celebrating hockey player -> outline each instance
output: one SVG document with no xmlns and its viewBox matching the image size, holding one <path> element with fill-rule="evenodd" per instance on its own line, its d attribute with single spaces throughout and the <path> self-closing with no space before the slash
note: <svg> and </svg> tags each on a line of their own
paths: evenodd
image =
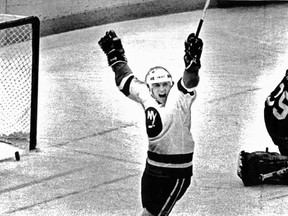
<svg viewBox="0 0 288 216">
<path fill-rule="evenodd" d="M 121 41 L 113 30 L 106 32 L 105 36 L 100 39 L 99 44 L 107 56 L 109 65 L 115 73 L 115 78 L 116 84 L 122 93 L 131 99 L 141 104 L 145 112 L 146 120 L 146 126 L 149 143 L 145 170 L 142 177 L 141 188 L 141 194 L 143 210 L 142 215 L 168 215 L 177 201 L 183 196 L 190 184 L 192 174 L 192 163 L 194 147 L 194 141 L 190 130 L 191 124 L 191 106 L 196 97 L 196 93 L 195 88 L 199 82 L 200 59 L 202 51 L 203 43 L 200 38 L 196 38 L 194 33 L 189 35 L 185 43 L 185 52 L 184 57 L 185 69 L 182 77 L 175 84 L 170 74 L 164 67 L 158 66 L 151 68 L 146 75 L 145 82 L 138 80 L 133 74 L 127 63 L 124 50 Z"/>
<path fill-rule="evenodd" d="M 281 154 L 287 156 L 288 156 L 288 116 L 287 118 L 288 112 L 288 69 L 285 75 L 281 82 L 277 86 L 266 99 L 264 112 L 265 122 L 267 130 L 275 145 L 277 145 Z"/>
</svg>

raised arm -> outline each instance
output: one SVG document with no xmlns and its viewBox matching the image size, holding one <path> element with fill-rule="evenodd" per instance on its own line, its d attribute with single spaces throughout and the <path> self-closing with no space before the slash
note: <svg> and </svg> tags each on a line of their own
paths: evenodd
<svg viewBox="0 0 288 216">
<path fill-rule="evenodd" d="M 125 52 L 120 39 L 113 30 L 111 30 L 106 32 L 105 36 L 100 39 L 98 43 L 106 55 L 107 56 L 108 64 L 112 69 L 115 73 L 115 81 L 117 86 L 119 87 L 123 79 L 126 77 L 126 78 L 130 75 L 132 75 L 132 72 L 127 64 L 127 59 L 125 55 Z"/>
<path fill-rule="evenodd" d="M 192 88 L 197 86 L 199 82 L 199 70 L 201 66 L 200 58 L 202 53 L 203 43 L 201 39 L 200 38 L 196 38 L 194 33 L 193 33 L 188 36 L 188 37 L 184 44 L 185 46 L 185 56 L 184 54 L 185 70 L 183 76 L 183 82 L 186 88 Z"/>
<path fill-rule="evenodd" d="M 147 86 L 144 82 L 139 81 L 133 74 L 130 68 L 127 63 L 127 59 L 125 56 L 125 52 L 120 39 L 113 30 L 109 30 L 111 31 L 106 32 L 106 35 L 100 39 L 98 43 L 106 55 L 108 60 L 108 65 L 111 67 L 115 74 L 115 81 L 118 88 L 124 95 L 137 102 L 141 102 L 143 98 L 143 95 L 150 95 Z"/>
</svg>

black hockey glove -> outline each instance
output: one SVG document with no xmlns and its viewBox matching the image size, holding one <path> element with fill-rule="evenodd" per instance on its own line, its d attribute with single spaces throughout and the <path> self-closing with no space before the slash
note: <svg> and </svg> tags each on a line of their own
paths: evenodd
<svg viewBox="0 0 288 216">
<path fill-rule="evenodd" d="M 125 56 L 125 52 L 122 45 L 120 38 L 117 37 L 116 33 L 112 30 L 108 31 L 107 31 L 105 36 L 100 39 L 98 43 L 106 55 L 107 55 L 108 63 L 109 66 L 112 66 L 118 62 L 127 62 L 127 60 Z"/>
<path fill-rule="evenodd" d="M 238 157 L 238 163 L 237 172 L 238 176 L 242 179 L 244 186 L 250 186 L 262 184 L 288 184 L 288 156 L 281 155 L 275 152 L 261 151 L 257 151 L 250 153 L 243 151 L 241 151 Z"/>
<path fill-rule="evenodd" d="M 201 66 L 200 59 L 202 52 L 203 45 L 203 41 L 199 38 L 196 38 L 195 34 L 193 33 L 191 34 L 190 34 L 184 44 L 185 46 L 185 53 L 184 57 L 185 67 L 188 72 L 198 72 Z"/>
</svg>

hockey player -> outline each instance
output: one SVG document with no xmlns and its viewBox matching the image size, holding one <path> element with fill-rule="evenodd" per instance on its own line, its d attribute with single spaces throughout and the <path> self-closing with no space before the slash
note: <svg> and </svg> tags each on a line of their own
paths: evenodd
<svg viewBox="0 0 288 216">
<path fill-rule="evenodd" d="M 142 215 L 169 215 L 174 205 L 183 195 L 189 186 L 192 174 L 192 162 L 194 147 L 194 143 L 192 135 L 190 131 L 191 123 L 191 106 L 196 97 L 196 93 L 195 88 L 198 84 L 199 80 L 200 59 L 202 51 L 203 43 L 200 38 L 196 38 L 194 33 L 189 35 L 185 43 L 185 52 L 184 57 L 185 69 L 182 77 L 175 85 L 170 74 L 165 68 L 159 66 L 151 68 L 146 75 L 145 82 L 138 80 L 133 74 L 127 63 L 124 50 L 121 41 L 117 36 L 113 30 L 106 32 L 105 36 L 100 39 L 99 44 L 107 56 L 109 65 L 115 73 L 115 78 L 116 84 L 122 93 L 133 100 L 141 104 L 145 112 L 146 120 L 146 127 L 149 143 L 145 170 L 142 177 L 141 186 L 141 194 L 143 210 Z"/>
<path fill-rule="evenodd" d="M 252 186 L 260 184 L 283 184 L 288 185 L 288 111 L 288 71 L 287 69 L 284 77 L 281 81 L 266 99 L 264 110 L 264 118 L 267 130 L 272 140 L 278 147 L 280 154 L 276 152 L 269 152 L 267 147 L 266 152 L 260 151 L 250 152 L 241 151 L 238 157 L 238 165 L 237 174 L 242 180 L 245 186 Z"/>
<path fill-rule="evenodd" d="M 288 116 L 287 118 L 288 112 L 288 70 L 286 70 L 286 74 L 282 80 L 266 99 L 265 103 L 264 114 L 265 122 L 267 130 L 275 145 L 277 145 L 281 154 L 287 156 L 288 156 Z"/>
</svg>

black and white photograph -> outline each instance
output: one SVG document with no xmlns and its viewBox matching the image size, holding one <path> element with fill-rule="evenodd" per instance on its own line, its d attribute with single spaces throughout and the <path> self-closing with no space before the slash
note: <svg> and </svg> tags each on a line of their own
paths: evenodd
<svg viewBox="0 0 288 216">
<path fill-rule="evenodd" d="M 270 0 L 73 0 L 0 0 L 0 215 L 9 216 L 279 216 L 288 215 L 288 1 Z"/>
</svg>

